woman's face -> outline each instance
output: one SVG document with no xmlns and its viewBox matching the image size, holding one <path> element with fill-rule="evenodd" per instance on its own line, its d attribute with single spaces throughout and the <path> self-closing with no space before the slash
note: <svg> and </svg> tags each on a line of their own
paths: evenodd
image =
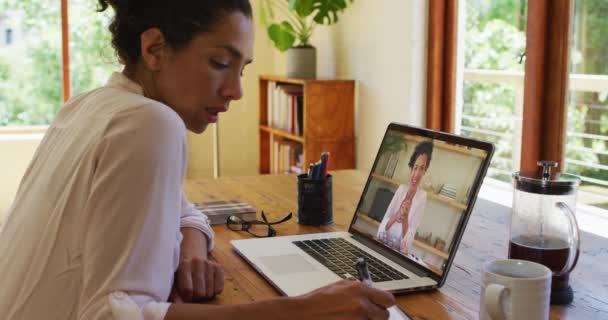
<svg viewBox="0 0 608 320">
<path fill-rule="evenodd" d="M 410 186 L 415 187 L 417 187 L 419 184 L 426 171 L 427 162 L 428 156 L 425 154 L 423 154 L 418 156 L 410 172 Z"/>
<path fill-rule="evenodd" d="M 242 96 L 241 78 L 244 67 L 252 61 L 254 32 L 251 20 L 239 12 L 228 14 L 209 32 L 198 34 L 186 47 L 175 50 L 168 48 L 168 53 L 154 79 L 155 98 L 166 104 L 176 111 L 185 123 L 188 129 L 196 133 L 200 133 L 204 131 L 209 123 L 217 122 L 219 113 L 228 111 L 230 101 L 239 100 Z"/>
</svg>

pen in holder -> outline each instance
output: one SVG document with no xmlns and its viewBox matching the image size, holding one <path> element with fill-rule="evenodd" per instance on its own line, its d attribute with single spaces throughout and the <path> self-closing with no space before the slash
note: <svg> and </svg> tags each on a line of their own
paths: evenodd
<svg viewBox="0 0 608 320">
<path fill-rule="evenodd" d="M 308 174 L 300 174 L 297 178 L 298 204 L 298 223 L 306 225 L 325 225 L 333 223 L 332 194 L 332 176 L 328 174 L 324 179 L 313 179 L 309 178 Z"/>
</svg>

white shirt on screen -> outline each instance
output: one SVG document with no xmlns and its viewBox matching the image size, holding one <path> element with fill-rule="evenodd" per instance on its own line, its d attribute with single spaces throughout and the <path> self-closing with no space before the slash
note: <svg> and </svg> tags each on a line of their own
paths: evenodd
<svg viewBox="0 0 608 320">
<path fill-rule="evenodd" d="M 396 222 L 386 231 L 385 229 L 391 216 L 395 214 L 398 214 L 401 204 L 405 198 L 409 189 L 409 185 L 405 184 L 401 184 L 396 191 L 389 205 L 377 231 L 377 237 L 382 238 L 382 232 L 385 232 L 386 238 L 385 243 L 391 244 L 395 250 L 400 250 L 401 244 L 403 241 L 403 247 L 408 248 L 410 247 L 414 239 L 416 231 L 421 221 L 421 217 L 423 214 L 426 203 L 427 196 L 426 191 L 419 188 L 413 198 L 408 217 L 408 229 L 404 234 L 402 223 Z M 390 241 L 393 239 L 398 239 L 394 241 Z"/>
<path fill-rule="evenodd" d="M 24 176 L 0 235 L 0 274 L 2 278 L 0 293 L 0 314 L 4 320 L 30 320 L 163 319 L 169 306 L 168 299 L 179 260 L 181 236 L 180 227 L 196 227 L 207 236 L 210 250 L 213 246 L 213 232 L 206 217 L 196 210 L 186 199 L 182 187 L 187 160 L 186 128 L 180 117 L 166 105 L 143 96 L 142 88 L 120 73 L 114 73 L 105 86 L 70 99 L 59 112 L 49 128 Z"/>
</svg>

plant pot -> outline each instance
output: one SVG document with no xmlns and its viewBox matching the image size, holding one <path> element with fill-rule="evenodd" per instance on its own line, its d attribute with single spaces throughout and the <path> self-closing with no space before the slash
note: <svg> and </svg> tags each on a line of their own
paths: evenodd
<svg viewBox="0 0 608 320">
<path fill-rule="evenodd" d="M 297 46 L 299 47 L 294 47 L 287 50 L 287 76 L 290 78 L 316 79 L 316 49 L 311 46 Z"/>
</svg>

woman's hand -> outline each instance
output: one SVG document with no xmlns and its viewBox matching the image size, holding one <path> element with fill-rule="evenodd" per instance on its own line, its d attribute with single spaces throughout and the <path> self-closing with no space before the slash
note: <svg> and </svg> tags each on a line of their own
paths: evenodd
<svg viewBox="0 0 608 320">
<path fill-rule="evenodd" d="M 304 295 L 295 298 L 298 302 L 298 307 L 290 313 L 296 319 L 388 319 L 389 315 L 387 308 L 396 304 L 392 294 L 376 289 L 371 288 L 366 286 L 360 282 L 343 280 L 316 290 Z"/>
<path fill-rule="evenodd" d="M 207 240 L 204 234 L 198 230 L 191 228 L 182 228 L 181 231 L 184 237 L 181 244 L 180 259 L 178 270 L 176 272 L 172 292 L 169 300 L 172 302 L 198 302 L 204 300 L 209 299 L 222 292 L 224 285 L 224 273 L 222 267 L 217 263 L 207 259 Z"/>
<path fill-rule="evenodd" d="M 403 220 L 403 214 L 405 211 L 407 203 L 406 205 L 406 200 L 403 200 L 398 209 L 392 213 L 385 227 L 386 232 L 387 231 L 391 228 L 394 223 L 398 223 L 401 224 Z M 409 207 L 408 210 L 409 212 Z"/>
<path fill-rule="evenodd" d="M 409 252 L 406 241 L 405 236 L 400 242 L 400 252 L 405 255 L 407 255 Z"/>
</svg>

